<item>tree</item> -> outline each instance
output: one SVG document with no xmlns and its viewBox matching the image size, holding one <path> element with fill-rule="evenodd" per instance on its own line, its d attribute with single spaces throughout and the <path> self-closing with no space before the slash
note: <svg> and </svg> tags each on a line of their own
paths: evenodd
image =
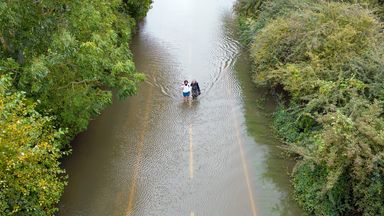
<svg viewBox="0 0 384 216">
<path fill-rule="evenodd" d="M 53 215 L 57 211 L 55 207 L 63 191 L 66 179 L 64 172 L 59 166 L 59 159 L 67 153 L 65 144 L 74 136 L 87 128 L 89 120 L 101 112 L 111 101 L 113 89 L 122 98 L 136 93 L 138 83 L 144 79 L 144 75 L 136 71 L 129 47 L 132 31 L 135 26 L 135 20 L 142 19 L 150 6 L 150 1 L 92 0 L 77 1 L 71 0 L 55 0 L 33 1 L 15 0 L 13 1 L 0 1 L 0 209 L 1 215 Z"/>
<path fill-rule="evenodd" d="M 36 104 L 26 100 L 25 93 L 11 91 L 11 81 L 9 77 L 0 76 L 0 169 L 0 209 L 1 215 L 52 215 L 57 210 L 54 206 L 59 200 L 64 188 L 65 180 L 64 172 L 59 166 L 59 160 L 63 154 L 60 150 L 59 138 L 65 133 L 61 129 L 55 129 L 52 125 L 52 118 L 43 116 L 35 110 Z"/>
<path fill-rule="evenodd" d="M 130 16 L 138 20 L 144 18 L 147 12 L 150 8 L 153 1 L 151 0 L 123 0 L 123 2 L 121 6 L 122 11 L 126 13 Z"/>
<path fill-rule="evenodd" d="M 100 113 L 111 101 L 112 95 L 111 90 L 116 89 L 121 97 L 134 94 L 137 90 L 138 83 L 143 80 L 144 76 L 136 71 L 129 48 L 132 28 L 136 25 L 131 15 L 142 17 L 149 8 L 149 2 L 135 1 L 122 2 L 117 0 L 111 1 L 92 0 L 82 1 L 28 1 L 25 5 L 22 0 L 0 3 L 0 41 L 2 45 L 0 51 L 2 58 L 0 65 L 3 69 L 2 73 L 10 74 L 17 89 L 27 92 L 27 96 L 42 101 L 36 108 L 41 112 L 46 112 L 57 117 L 56 123 L 60 127 L 69 129 L 69 138 L 86 129 L 90 119 Z M 120 9 L 124 7 L 132 11 L 141 10 L 138 14 L 126 13 Z M 5 63 L 13 60 L 11 69 Z"/>
</svg>

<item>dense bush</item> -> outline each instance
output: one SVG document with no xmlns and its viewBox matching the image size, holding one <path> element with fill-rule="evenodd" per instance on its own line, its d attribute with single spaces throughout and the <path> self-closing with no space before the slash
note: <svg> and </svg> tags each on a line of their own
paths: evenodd
<svg viewBox="0 0 384 216">
<path fill-rule="evenodd" d="M 299 202 L 307 212 L 310 212 L 316 215 L 343 215 L 347 212 L 351 213 L 352 203 L 351 194 L 352 192 L 348 185 L 348 175 L 342 175 L 338 182 L 333 186 L 332 190 L 325 192 L 324 189 L 327 183 L 327 177 L 329 174 L 325 166 L 320 164 L 313 163 L 308 161 L 308 162 L 298 165 L 293 180 L 296 197 Z"/>
<path fill-rule="evenodd" d="M 240 18 L 243 36 L 250 49 L 251 57 L 254 63 L 254 79 L 257 84 L 284 90 L 289 96 L 288 106 L 282 105 L 275 114 L 274 123 L 277 132 L 289 146 L 289 149 L 301 158 L 293 174 L 293 181 L 297 200 L 309 213 L 319 215 L 348 215 L 352 214 L 373 215 L 384 215 L 384 180 L 384 96 L 384 41 L 380 19 L 376 17 L 372 11 L 363 5 L 346 3 L 336 3 L 320 1 L 277 1 L 264 1 L 256 16 L 248 16 Z M 369 2 L 371 7 L 381 2 Z"/>
<path fill-rule="evenodd" d="M 121 8 L 132 17 L 139 20 L 140 19 L 144 18 L 147 12 L 150 8 L 153 1 L 151 0 L 123 0 L 123 3 Z"/>
</svg>

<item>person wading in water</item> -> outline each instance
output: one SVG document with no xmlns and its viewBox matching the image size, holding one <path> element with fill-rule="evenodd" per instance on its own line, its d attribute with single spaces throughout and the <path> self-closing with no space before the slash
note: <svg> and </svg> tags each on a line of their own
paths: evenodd
<svg viewBox="0 0 384 216">
<path fill-rule="evenodd" d="M 197 98 L 201 93 L 198 82 L 196 80 L 192 80 L 191 86 L 192 90 L 192 99 L 197 99 Z"/>
<path fill-rule="evenodd" d="M 183 85 L 181 86 L 183 93 L 183 97 L 185 102 L 189 100 L 187 99 L 191 96 L 190 95 L 191 88 L 188 82 L 188 80 L 185 80 Z"/>
</svg>

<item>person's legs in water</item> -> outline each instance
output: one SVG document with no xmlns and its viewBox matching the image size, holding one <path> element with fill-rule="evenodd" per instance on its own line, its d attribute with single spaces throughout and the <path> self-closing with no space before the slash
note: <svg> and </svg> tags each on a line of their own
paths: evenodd
<svg viewBox="0 0 384 216">
<path fill-rule="evenodd" d="M 188 80 L 184 80 L 182 87 L 181 87 L 183 91 L 183 99 L 185 103 L 188 99 L 190 90 L 190 86 L 188 84 Z"/>
<path fill-rule="evenodd" d="M 192 99 L 197 99 L 197 98 L 200 93 L 199 85 L 198 84 L 196 80 L 192 80 L 191 86 L 192 90 Z"/>
<path fill-rule="evenodd" d="M 197 90 L 193 89 L 192 92 L 192 99 L 196 99 L 198 95 L 198 94 Z"/>
<path fill-rule="evenodd" d="M 190 97 L 190 92 L 188 92 L 186 97 L 186 101 L 188 101 Z"/>
<path fill-rule="evenodd" d="M 190 92 L 183 92 L 183 98 L 184 102 L 187 102 L 189 98 L 190 94 Z"/>
</svg>

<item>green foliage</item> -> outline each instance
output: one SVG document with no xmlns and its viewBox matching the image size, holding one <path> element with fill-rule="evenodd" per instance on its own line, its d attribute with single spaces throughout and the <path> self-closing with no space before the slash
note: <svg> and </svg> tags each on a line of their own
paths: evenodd
<svg viewBox="0 0 384 216">
<path fill-rule="evenodd" d="M 140 20 L 140 19 L 144 18 L 147 12 L 150 8 L 153 1 L 151 0 L 123 0 L 123 2 L 121 8 L 122 10 L 130 16 L 135 18 L 136 19 Z"/>
<path fill-rule="evenodd" d="M 286 109 L 281 105 L 274 113 L 273 124 L 278 135 L 284 139 L 283 141 L 287 143 L 292 143 L 298 140 L 302 140 L 299 125 L 297 122 L 298 117 L 294 114 L 297 114 L 293 112 Z"/>
<path fill-rule="evenodd" d="M 56 1 L 52 0 L 36 1 L 12 0 L 14 1 L 0 1 L 0 157 L 0 215 L 53 215 L 56 210 L 55 205 L 58 201 L 65 185 L 63 170 L 59 168 L 59 162 L 68 141 L 78 133 L 86 129 L 90 119 L 96 116 L 111 102 L 112 90 L 116 91 L 120 97 L 125 97 L 136 93 L 138 83 L 144 79 L 144 75 L 136 71 L 129 48 L 132 32 L 136 20 L 144 17 L 150 6 L 151 1 L 123 0 L 102 1 L 98 0 L 86 0 L 82 1 L 64 0 Z M 55 128 L 67 128 L 66 133 Z"/>
<path fill-rule="evenodd" d="M 367 7 L 371 8 L 375 13 L 376 14 L 383 20 L 384 18 L 384 1 L 382 0 L 336 0 L 334 1 L 344 2 L 348 2 L 356 4 L 360 4 Z"/>
<path fill-rule="evenodd" d="M 279 107 L 274 117 L 274 126 L 277 132 L 288 145 L 289 149 L 301 158 L 293 175 L 293 182 L 298 201 L 310 214 L 321 215 L 382 215 L 384 211 L 384 180 L 383 164 L 384 146 L 384 41 L 382 30 L 382 23 L 369 8 L 376 6 L 374 1 L 356 4 L 319 1 L 276 1 L 264 1 L 257 15 L 239 18 L 245 41 L 249 44 L 251 56 L 254 63 L 254 79 L 257 84 L 279 89 L 282 88 L 289 97 L 288 105 Z"/>
<path fill-rule="evenodd" d="M 25 94 L 21 92 L 11 92 L 9 88 L 11 87 L 10 79 L 6 77 L 0 76 L 0 154 L 0 209 L 1 215 L 53 215 L 56 210 L 54 206 L 59 200 L 64 188 L 64 172 L 59 166 L 58 160 L 62 157 L 59 140 L 64 133 L 62 130 L 55 129 L 52 125 L 52 118 L 44 116 L 35 111 L 36 104 L 32 103 L 25 98 Z"/>
<path fill-rule="evenodd" d="M 339 77 L 351 71 L 341 71 L 346 67 L 350 67 L 351 59 L 360 59 L 364 54 L 369 58 L 372 54 L 367 52 L 374 52 L 373 47 L 378 46 L 380 26 L 376 20 L 370 15 L 369 11 L 363 9 L 357 6 L 351 7 L 341 4 L 326 4 L 312 9 L 308 9 L 285 17 L 278 18 L 270 22 L 257 37 L 251 48 L 251 52 L 255 62 L 257 74 L 255 78 L 260 84 L 265 84 L 276 85 L 280 83 L 284 85 L 285 90 L 292 93 L 295 99 L 311 95 L 314 91 L 318 91 L 320 86 L 327 86 L 328 89 L 324 90 L 324 94 L 330 93 L 330 90 L 338 85 L 343 85 L 341 79 L 345 77 Z M 348 79 L 355 79 L 349 75 Z M 349 80 L 350 83 L 355 81 Z"/>
<path fill-rule="evenodd" d="M 111 89 L 116 89 L 122 98 L 133 94 L 137 91 L 137 83 L 143 80 L 144 76 L 136 71 L 129 48 L 129 42 L 131 38 L 131 30 L 135 24 L 130 15 L 141 18 L 149 8 L 150 1 L 93 1 L 86 1 L 32 1 L 25 5 L 20 1 L 11 1 L 0 5 L 0 36 L 2 60 L 0 62 L 1 74 L 12 74 L 13 82 L 17 88 L 26 92 L 28 96 L 42 101 L 36 109 L 57 117 L 57 126 L 64 128 L 69 128 L 69 138 L 86 129 L 89 120 L 111 103 Z M 134 12 L 139 9 L 136 14 L 120 12 L 122 7 Z M 14 60 L 11 68 L 5 64 L 10 62 L 9 58 Z"/>
<path fill-rule="evenodd" d="M 11 57 L 18 61 L 21 65 L 24 63 L 26 56 L 32 56 L 40 54 L 42 50 L 47 49 L 50 42 L 49 38 L 50 38 L 57 28 L 57 24 L 61 16 L 61 13 L 65 12 L 65 8 L 63 8 L 61 3 L 54 3 L 54 1 L 18 1 L 0 1 L 0 40 L 1 46 L 0 53 L 0 57 Z"/>
<path fill-rule="evenodd" d="M 384 212 L 383 203 L 383 181 L 376 181 L 383 178 L 384 170 L 383 162 L 384 160 L 384 122 L 382 116 L 384 111 L 382 102 L 374 101 L 373 103 L 361 98 L 355 98 L 355 100 L 350 102 L 347 106 L 334 112 L 319 117 L 319 121 L 324 125 L 324 129 L 320 135 L 323 144 L 316 153 L 321 162 L 325 163 L 330 173 L 328 176 L 327 189 L 331 189 L 339 180 L 342 172 L 347 172 L 351 180 L 349 183 L 353 189 L 354 201 L 358 211 L 365 215 L 380 215 Z M 353 111 L 348 111 L 346 116 L 344 109 L 351 109 L 352 107 Z"/>
<path fill-rule="evenodd" d="M 343 175 L 334 187 L 326 193 L 323 189 L 327 183 L 327 178 L 328 174 L 326 166 L 309 162 L 305 162 L 297 166 L 293 180 L 296 198 L 300 204 L 304 207 L 307 212 L 310 212 L 316 215 L 328 215 L 330 216 L 343 215 L 343 212 L 351 212 L 352 207 L 351 204 L 351 190 L 348 186 L 348 175 Z"/>
<path fill-rule="evenodd" d="M 234 7 L 235 9 L 240 15 L 248 17 L 253 16 L 251 17 L 256 18 L 259 13 L 262 6 L 266 1 L 267 0 L 240 0 L 238 1 L 237 1 Z"/>
<path fill-rule="evenodd" d="M 312 2 L 312 0 L 259 0 L 245 0 L 241 1 L 239 0 L 235 6 L 235 9 L 239 15 L 238 18 L 240 29 L 240 39 L 245 45 L 249 46 L 253 39 L 256 34 L 269 22 L 273 20 L 278 17 L 280 17 L 291 11 L 296 10 L 300 10 L 307 7 L 309 2 Z M 251 7 L 248 9 L 246 9 L 248 5 L 256 5 L 258 8 Z M 248 12 L 243 12 L 246 10 Z"/>
</svg>

